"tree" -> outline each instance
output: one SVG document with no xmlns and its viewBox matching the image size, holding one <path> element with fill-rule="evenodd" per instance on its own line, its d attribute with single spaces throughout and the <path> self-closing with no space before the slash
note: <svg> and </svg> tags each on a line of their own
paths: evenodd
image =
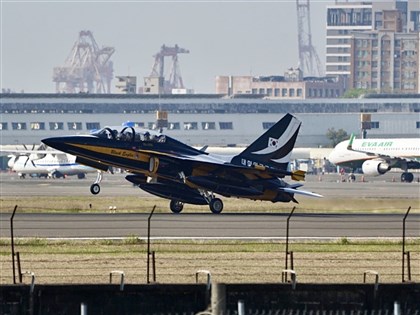
<svg viewBox="0 0 420 315">
<path fill-rule="evenodd" d="M 331 140 L 331 144 L 333 148 L 334 147 L 340 142 L 345 140 L 349 137 L 346 131 L 342 129 L 337 130 L 337 131 L 333 128 L 329 128 L 326 135 L 329 140 Z"/>
<path fill-rule="evenodd" d="M 369 94 L 375 93 L 375 92 L 371 90 L 358 88 L 353 88 L 355 89 L 350 89 L 345 92 L 343 96 L 343 98 L 363 98 L 364 95 Z"/>
</svg>

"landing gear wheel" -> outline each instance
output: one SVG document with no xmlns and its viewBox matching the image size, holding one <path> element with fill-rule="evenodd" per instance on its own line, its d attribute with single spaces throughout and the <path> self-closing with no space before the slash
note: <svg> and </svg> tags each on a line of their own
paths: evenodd
<svg viewBox="0 0 420 315">
<path fill-rule="evenodd" d="M 174 213 L 180 213 L 183 209 L 183 203 L 179 201 L 175 200 L 171 200 L 170 203 L 170 210 Z"/>
<path fill-rule="evenodd" d="M 414 180 L 414 176 L 413 173 L 405 172 L 401 174 L 401 182 L 406 182 L 410 183 Z"/>
<path fill-rule="evenodd" d="M 92 184 L 90 188 L 90 192 L 95 195 L 99 193 L 100 192 L 100 188 L 99 184 Z"/>
<path fill-rule="evenodd" d="M 223 204 L 222 200 L 218 198 L 215 198 L 211 200 L 209 204 L 210 210 L 215 214 L 220 214 L 222 212 L 223 208 Z"/>
</svg>

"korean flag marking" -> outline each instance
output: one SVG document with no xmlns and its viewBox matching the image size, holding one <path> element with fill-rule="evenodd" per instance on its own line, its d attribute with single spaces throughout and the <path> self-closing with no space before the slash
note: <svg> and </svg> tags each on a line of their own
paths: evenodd
<svg viewBox="0 0 420 315">
<path fill-rule="evenodd" d="M 278 146 L 278 141 L 279 143 L 278 139 L 272 138 L 270 136 L 268 143 L 268 147 L 275 148 L 279 147 Z"/>
</svg>

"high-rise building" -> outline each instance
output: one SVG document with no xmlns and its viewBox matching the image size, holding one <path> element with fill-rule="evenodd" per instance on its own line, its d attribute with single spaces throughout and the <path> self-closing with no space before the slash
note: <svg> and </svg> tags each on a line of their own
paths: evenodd
<svg viewBox="0 0 420 315">
<path fill-rule="evenodd" d="M 327 37 L 326 76 L 342 76 L 349 79 L 349 88 L 361 88 L 381 92 L 419 93 L 419 66 L 420 62 L 419 49 L 420 3 L 416 1 L 403 1 L 349 2 L 339 3 L 327 8 Z"/>
<path fill-rule="evenodd" d="M 375 24 L 375 20 L 381 18 L 381 11 L 385 9 L 395 9 L 395 1 L 377 1 L 373 2 L 339 2 L 331 6 L 327 7 L 326 45 L 326 76 L 342 76 L 349 77 L 351 69 L 351 45 L 352 33 L 356 31 L 373 31 Z"/>
<path fill-rule="evenodd" d="M 419 80 L 420 82 L 419 69 L 420 60 L 419 55 L 419 32 L 405 33 L 397 32 L 389 30 L 383 30 L 379 31 L 353 33 L 352 46 L 352 56 L 350 82 L 350 88 L 361 88 L 382 93 L 389 93 L 393 92 L 402 93 L 420 93 Z"/>
</svg>

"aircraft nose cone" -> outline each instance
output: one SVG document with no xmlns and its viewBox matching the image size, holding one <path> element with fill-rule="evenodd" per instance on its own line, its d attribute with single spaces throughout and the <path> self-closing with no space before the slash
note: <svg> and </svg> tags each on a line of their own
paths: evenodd
<svg viewBox="0 0 420 315">
<path fill-rule="evenodd" d="M 16 158 L 15 156 L 11 156 L 7 164 L 10 169 L 12 169 L 15 163 Z"/>
<path fill-rule="evenodd" d="M 48 146 L 56 149 L 59 150 L 63 143 L 63 140 L 60 138 L 55 137 L 51 138 L 48 138 L 40 140 L 43 141 L 41 142 Z"/>
</svg>

